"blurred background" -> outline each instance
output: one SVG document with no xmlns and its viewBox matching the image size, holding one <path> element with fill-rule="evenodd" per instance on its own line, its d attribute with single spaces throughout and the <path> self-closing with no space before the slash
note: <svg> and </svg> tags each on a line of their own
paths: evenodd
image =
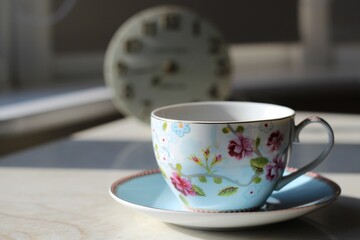
<svg viewBox="0 0 360 240">
<path fill-rule="evenodd" d="M 112 36 L 122 23 L 136 13 L 150 7 L 165 4 L 173 4 L 188 7 L 206 18 L 216 25 L 230 44 L 230 55 L 234 66 L 232 79 L 230 100 L 264 101 L 286 105 L 298 110 L 310 111 L 360 113 L 360 2 L 355 0 L 277 0 L 273 1 L 249 0 L 228 0 L 224 1 L 190 0 L 108 0 L 104 1 L 92 0 L 0 0 L 0 154 L 4 154 L 67 135 L 73 132 L 123 117 L 113 106 L 110 93 L 105 85 L 103 74 L 103 64 L 105 52 Z"/>
</svg>

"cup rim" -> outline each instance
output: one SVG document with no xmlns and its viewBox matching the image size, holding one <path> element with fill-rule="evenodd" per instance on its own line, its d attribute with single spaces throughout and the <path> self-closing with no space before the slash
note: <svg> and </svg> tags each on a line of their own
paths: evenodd
<svg viewBox="0 0 360 240">
<path fill-rule="evenodd" d="M 199 102 L 191 102 L 175 104 L 165 106 L 154 109 L 151 113 L 151 118 L 157 119 L 162 121 L 173 122 L 179 122 L 197 124 L 223 124 L 246 123 L 257 122 L 272 121 L 279 120 L 289 118 L 294 118 L 296 112 L 291 108 L 282 105 L 270 103 L 249 101 L 203 101 Z M 229 105 L 231 104 L 255 105 L 260 106 L 260 105 L 270 107 L 280 108 L 288 112 L 288 114 L 283 114 L 278 117 L 272 117 L 247 120 L 196 120 L 180 119 L 176 119 L 173 117 L 167 117 L 159 116 L 159 112 L 171 109 L 187 107 L 191 106 L 208 105 Z"/>
</svg>

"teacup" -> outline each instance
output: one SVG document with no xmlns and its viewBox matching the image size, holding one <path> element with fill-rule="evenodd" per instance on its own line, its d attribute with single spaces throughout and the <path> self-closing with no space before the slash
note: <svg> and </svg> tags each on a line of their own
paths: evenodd
<svg viewBox="0 0 360 240">
<path fill-rule="evenodd" d="M 273 104 L 250 102 L 223 102 L 202 102 L 178 104 L 162 107 L 154 110 L 151 114 L 152 140 L 157 163 L 167 184 L 180 202 L 188 209 L 198 211 L 222 212 L 243 211 L 254 211 L 264 205 L 267 199 L 274 190 L 278 190 L 301 175 L 313 169 L 325 159 L 333 147 L 334 141 L 333 131 L 329 124 L 321 118 L 312 116 L 307 118 L 297 125 L 294 124 L 295 111 L 287 107 Z M 292 143 L 298 141 L 299 134 L 304 127 L 311 123 L 320 123 L 328 133 L 328 141 L 321 154 L 309 164 L 286 176 L 282 176 L 287 163 Z"/>
</svg>

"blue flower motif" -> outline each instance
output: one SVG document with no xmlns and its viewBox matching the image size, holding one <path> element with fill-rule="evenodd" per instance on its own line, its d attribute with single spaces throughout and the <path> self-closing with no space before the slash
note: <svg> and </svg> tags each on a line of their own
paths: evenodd
<svg viewBox="0 0 360 240">
<path fill-rule="evenodd" d="M 176 133 L 177 136 L 182 137 L 187 133 L 191 132 L 190 131 L 190 128 L 189 124 L 184 123 L 180 122 L 176 122 L 172 123 L 171 127 L 172 131 Z"/>
</svg>

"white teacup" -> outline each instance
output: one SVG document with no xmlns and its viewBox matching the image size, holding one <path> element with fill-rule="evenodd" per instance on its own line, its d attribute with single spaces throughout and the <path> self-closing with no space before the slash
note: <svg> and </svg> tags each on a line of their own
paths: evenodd
<svg viewBox="0 0 360 240">
<path fill-rule="evenodd" d="M 291 181 L 314 168 L 323 161 L 332 149 L 334 142 L 333 131 L 327 122 L 318 117 L 308 117 L 295 127 L 294 123 L 295 111 L 287 107 L 272 104 L 249 102 L 198 102 L 180 104 L 162 107 L 153 111 L 151 115 L 152 136 L 154 151 L 158 165 L 169 187 L 181 203 L 189 209 L 199 211 L 252 211 L 261 207 L 274 190 L 278 190 Z M 328 133 L 328 141 L 322 153 L 310 163 L 297 171 L 286 176 L 282 175 L 287 164 L 290 151 L 293 142 L 298 140 L 299 133 L 309 123 L 320 123 Z"/>
</svg>

